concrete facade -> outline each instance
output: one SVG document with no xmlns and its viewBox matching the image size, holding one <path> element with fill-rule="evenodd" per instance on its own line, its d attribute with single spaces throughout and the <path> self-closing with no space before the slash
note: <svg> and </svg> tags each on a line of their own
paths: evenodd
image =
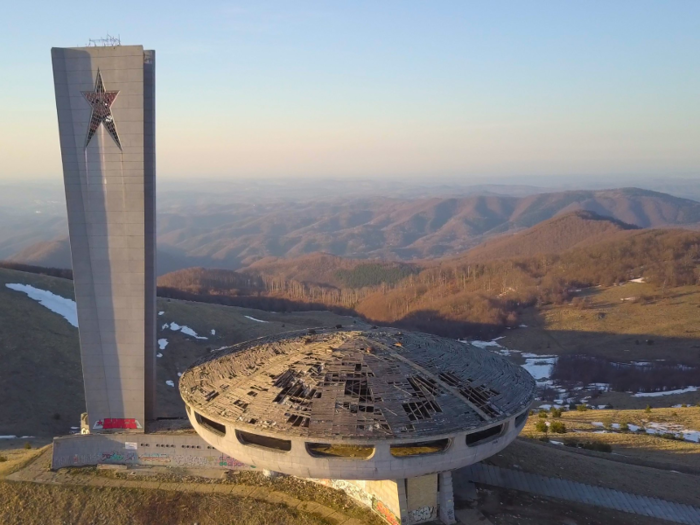
<svg viewBox="0 0 700 525">
<path fill-rule="evenodd" d="M 148 434 L 130 434 L 126 433 L 78 435 L 53 438 L 52 469 L 108 464 L 201 468 L 218 468 L 232 470 L 253 470 L 256 466 L 250 466 L 216 450 L 194 433 L 163 432 Z"/>
<path fill-rule="evenodd" d="M 374 446 L 374 451 L 369 458 L 320 457 L 310 454 L 307 448 L 308 439 L 287 436 L 291 444 L 290 451 L 282 451 L 243 442 L 238 438 L 235 425 L 221 421 L 216 421 L 226 429 L 225 433 L 213 430 L 211 426 L 201 424 L 194 410 L 187 406 L 188 415 L 193 428 L 211 446 L 247 464 L 255 465 L 262 468 L 304 478 L 358 480 L 380 480 L 415 477 L 461 468 L 481 461 L 501 451 L 515 439 L 525 424 L 527 411 L 502 424 L 504 428 L 500 433 L 468 446 L 466 439 L 470 432 L 434 436 L 435 440 L 450 439 L 448 447 L 442 452 L 421 455 L 401 457 L 392 456 L 391 444 L 405 444 L 405 440 L 388 440 L 366 444 Z M 261 431 L 260 435 L 280 438 L 279 434 Z M 328 440 L 332 444 L 348 444 L 340 440 Z M 364 442 L 354 442 L 353 445 L 360 445 Z"/>
<path fill-rule="evenodd" d="M 137 45 L 112 47 L 52 48 L 52 58 L 72 257 L 87 411 L 91 432 L 128 431 L 143 432 L 146 422 L 155 416 L 155 129 L 155 53 Z"/>
</svg>

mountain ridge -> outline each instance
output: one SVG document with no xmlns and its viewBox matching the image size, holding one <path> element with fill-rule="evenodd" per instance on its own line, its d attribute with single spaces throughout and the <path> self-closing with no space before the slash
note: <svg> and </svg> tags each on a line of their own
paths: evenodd
<svg viewBox="0 0 700 525">
<path fill-rule="evenodd" d="M 456 256 L 498 236 L 524 230 L 560 215 L 586 211 L 642 228 L 660 228 L 677 227 L 700 230 L 700 203 L 657 192 L 635 188 L 622 188 L 611 190 L 581 190 L 538 194 L 519 197 L 503 195 L 475 195 L 443 198 L 435 197 L 411 200 L 392 198 L 357 198 L 310 202 L 264 204 L 246 203 L 234 206 L 213 204 L 203 211 L 182 213 L 168 211 L 158 215 L 158 239 L 159 257 L 163 262 L 160 274 L 177 269 L 196 266 L 239 270 L 269 257 L 294 258 L 318 252 L 349 259 L 378 259 L 405 262 Z M 30 264 L 47 265 L 56 249 L 52 246 L 33 246 L 14 254 L 9 260 Z"/>
</svg>

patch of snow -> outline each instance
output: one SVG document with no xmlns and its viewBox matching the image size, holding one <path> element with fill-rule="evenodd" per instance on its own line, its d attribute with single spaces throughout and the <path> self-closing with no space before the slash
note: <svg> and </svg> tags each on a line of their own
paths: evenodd
<svg viewBox="0 0 700 525">
<path fill-rule="evenodd" d="M 164 315 L 165 312 L 163 311 L 159 311 L 158 314 L 158 316 L 160 316 Z"/>
<path fill-rule="evenodd" d="M 524 368 L 532 375 L 535 380 L 539 383 L 549 380 L 554 366 L 558 359 L 556 356 L 539 356 L 535 354 L 522 353 L 522 355 L 525 359 L 525 363 L 521 365 Z"/>
<path fill-rule="evenodd" d="M 161 353 L 157 353 L 156 357 L 159 358 L 163 357 L 163 354 Z"/>
<path fill-rule="evenodd" d="M 691 386 L 683 389 L 672 390 L 656 392 L 641 392 L 633 394 L 633 397 L 658 397 L 662 396 L 679 394 L 697 391 L 700 387 L 695 386 Z"/>
<path fill-rule="evenodd" d="M 686 441 L 692 441 L 696 443 L 700 443 L 700 431 L 684 430 L 680 433 L 682 433 L 683 437 Z"/>
<path fill-rule="evenodd" d="M 203 336 L 199 336 L 194 330 L 189 327 L 185 325 L 180 325 L 174 322 L 172 322 L 168 325 L 171 331 L 178 331 L 186 335 L 188 335 L 194 338 L 202 340 L 207 340 L 208 338 Z"/>
<path fill-rule="evenodd" d="M 211 329 L 211 335 L 216 335 L 216 331 L 215 329 Z"/>
<path fill-rule="evenodd" d="M 0 435 L 0 439 L 17 439 L 17 436 L 15 435 Z"/>
<path fill-rule="evenodd" d="M 619 423 L 614 423 L 611 425 L 613 429 L 619 430 L 621 426 Z"/>
<path fill-rule="evenodd" d="M 261 323 L 268 323 L 268 321 L 261 320 L 253 317 L 251 316 L 246 315 L 243 317 L 245 317 L 250 320 Z"/>
<path fill-rule="evenodd" d="M 166 380 L 165 382 L 167 386 L 173 387 L 175 386 L 173 381 L 171 380 Z"/>
<path fill-rule="evenodd" d="M 168 329 L 169 328 L 169 324 L 168 323 L 164 323 L 166 324 L 163 324 L 161 329 L 164 330 Z"/>
<path fill-rule="evenodd" d="M 166 346 L 167 348 L 168 343 L 167 339 L 163 338 L 157 340 L 159 347 L 160 350 L 165 350 Z"/>
<path fill-rule="evenodd" d="M 177 373 L 178 377 L 181 377 L 183 374 L 180 372 Z"/>
<path fill-rule="evenodd" d="M 519 327 L 520 328 L 528 328 L 528 325 L 524 324 L 520 324 Z"/>
<path fill-rule="evenodd" d="M 595 427 L 600 427 L 600 428 L 604 427 L 604 426 L 603 422 L 591 422 L 591 425 Z"/>
<path fill-rule="evenodd" d="M 641 427 L 633 424 L 628 424 L 628 426 L 629 430 L 633 432 L 637 432 Z"/>
<path fill-rule="evenodd" d="M 556 445 L 564 446 L 563 445 L 565 444 L 562 442 L 553 440 L 549 440 L 549 443 Z"/>
<path fill-rule="evenodd" d="M 78 327 L 77 309 L 75 301 L 63 297 L 55 294 L 49 291 L 36 288 L 30 285 L 26 285 L 17 283 L 6 283 L 7 288 L 24 293 L 30 298 L 39 302 L 42 306 L 63 317 L 74 327 Z"/>
<path fill-rule="evenodd" d="M 606 405 L 597 405 L 597 409 L 601 410 L 606 408 L 608 406 Z"/>
<path fill-rule="evenodd" d="M 21 436 L 20 440 L 21 439 L 35 439 L 35 436 L 31 436 L 27 435 L 28 436 Z"/>
<path fill-rule="evenodd" d="M 227 348 L 229 348 L 229 346 L 224 346 L 214 349 L 213 349 L 209 352 L 217 352 L 223 350 Z"/>
<path fill-rule="evenodd" d="M 501 345 L 496 342 L 496 340 L 489 341 L 473 340 L 471 341 L 465 341 L 463 342 L 469 343 L 478 348 L 485 349 L 485 348 L 494 347 L 501 348 Z"/>
<path fill-rule="evenodd" d="M 628 282 L 632 283 L 644 283 L 646 282 L 644 277 L 640 277 L 640 278 L 633 279 Z"/>
</svg>

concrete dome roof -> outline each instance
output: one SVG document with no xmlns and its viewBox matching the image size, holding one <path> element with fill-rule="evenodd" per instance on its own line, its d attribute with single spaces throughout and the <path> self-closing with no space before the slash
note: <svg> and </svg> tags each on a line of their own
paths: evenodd
<svg viewBox="0 0 700 525">
<path fill-rule="evenodd" d="M 425 438 L 488 427 L 526 410 L 534 397 L 535 383 L 527 371 L 496 354 L 454 340 L 427 334 L 382 328 L 369 330 L 321 329 L 281 334 L 239 344 L 198 362 L 184 373 L 179 382 L 180 393 L 185 402 L 198 413 L 246 431 L 331 440 L 369 441 Z"/>
</svg>

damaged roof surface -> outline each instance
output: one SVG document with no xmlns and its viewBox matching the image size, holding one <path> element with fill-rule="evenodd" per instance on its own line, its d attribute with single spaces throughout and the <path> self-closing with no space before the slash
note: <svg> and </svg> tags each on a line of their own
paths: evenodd
<svg viewBox="0 0 700 525">
<path fill-rule="evenodd" d="M 179 382 L 180 393 L 187 404 L 206 417 L 227 422 L 242 430 L 315 438 L 365 440 L 414 438 L 448 434 L 490 426 L 522 412 L 534 399 L 535 381 L 526 370 L 495 354 L 454 340 L 427 334 L 382 328 L 370 330 L 321 329 L 277 335 L 234 345 L 221 354 L 200 361 L 183 374 Z"/>
</svg>

